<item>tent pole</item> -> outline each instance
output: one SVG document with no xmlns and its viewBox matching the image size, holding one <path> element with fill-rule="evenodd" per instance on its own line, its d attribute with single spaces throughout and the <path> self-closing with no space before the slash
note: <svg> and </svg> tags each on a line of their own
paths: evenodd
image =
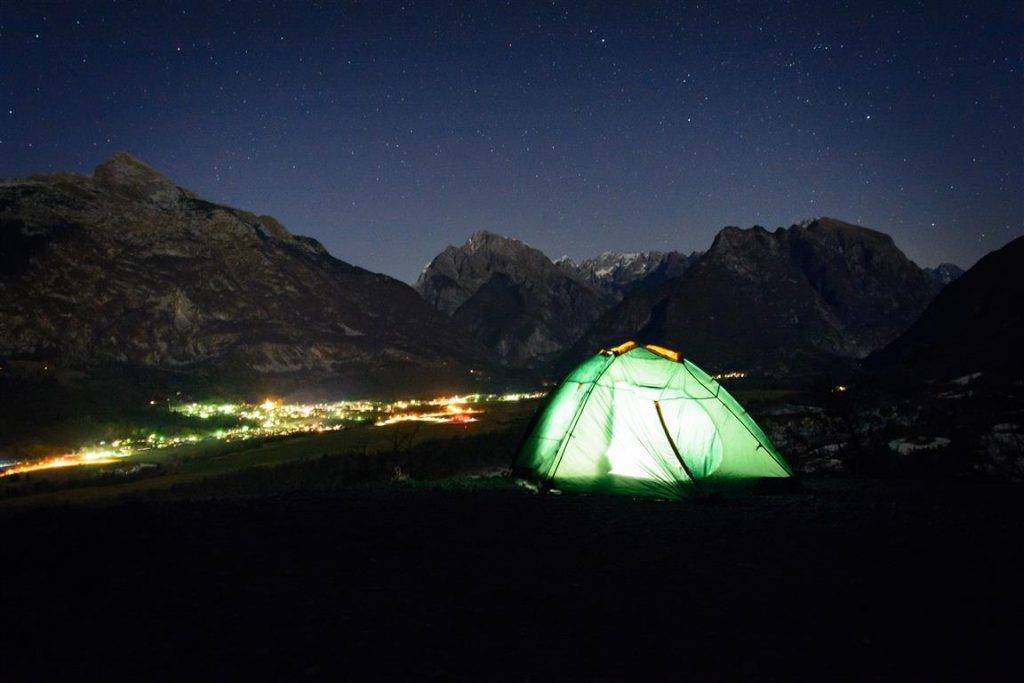
<svg viewBox="0 0 1024 683">
<path fill-rule="evenodd" d="M 697 480 L 683 459 L 674 441 L 671 437 L 660 406 L 660 402 L 655 399 L 654 403 L 659 420 L 667 440 L 674 454 L 687 475 L 695 487 L 698 485 Z"/>
</svg>

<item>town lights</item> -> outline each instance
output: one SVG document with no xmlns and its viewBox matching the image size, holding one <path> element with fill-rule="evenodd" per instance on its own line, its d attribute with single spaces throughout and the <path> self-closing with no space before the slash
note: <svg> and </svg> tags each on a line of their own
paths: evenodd
<svg viewBox="0 0 1024 683">
<path fill-rule="evenodd" d="M 87 446 L 71 452 L 50 458 L 15 462 L 0 470 L 0 477 L 39 470 L 112 463 L 148 452 L 206 442 L 229 442 L 306 433 L 312 434 L 336 431 L 364 423 L 380 427 L 411 421 L 441 424 L 464 424 L 477 422 L 484 410 L 481 405 L 538 399 L 547 392 L 528 393 L 476 394 L 390 401 L 357 400 L 328 403 L 290 404 L 269 397 L 259 403 L 194 402 L 168 406 L 170 411 L 205 422 L 211 422 L 208 428 L 191 428 L 188 433 L 169 435 L 152 432 L 144 436 L 133 436 Z M 235 425 L 225 426 L 226 422 L 234 421 Z"/>
</svg>

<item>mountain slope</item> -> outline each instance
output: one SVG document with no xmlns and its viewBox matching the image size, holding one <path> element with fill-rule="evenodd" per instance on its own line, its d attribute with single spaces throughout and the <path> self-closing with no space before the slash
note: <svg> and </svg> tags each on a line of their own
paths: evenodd
<svg viewBox="0 0 1024 683">
<path fill-rule="evenodd" d="M 892 343 L 869 358 L 868 365 L 877 369 L 890 369 L 926 378 L 949 378 L 979 371 L 999 372 L 1019 378 L 1024 371 L 1024 280 L 1019 276 L 1024 270 L 1024 237 L 1019 237 L 1003 247 L 987 255 L 960 277 L 944 288 L 915 323 Z"/>
<path fill-rule="evenodd" d="M 522 367 L 533 365 L 572 344 L 614 300 L 609 294 L 555 264 L 543 253 L 519 241 L 487 232 L 477 232 L 461 247 L 449 246 L 430 263 L 420 276 L 416 287 L 427 302 L 453 317 L 458 324 L 470 330 L 477 339 L 499 355 L 506 364 Z"/>
<path fill-rule="evenodd" d="M 149 368 L 213 377 L 247 378 L 253 375 L 291 375 L 340 381 L 342 386 L 368 388 L 415 367 L 423 377 L 456 379 L 467 375 L 467 364 L 482 362 L 483 350 L 454 330 L 450 322 L 423 303 L 415 291 L 397 280 L 355 267 L 333 257 L 315 240 L 291 235 L 277 220 L 201 200 L 123 152 L 97 167 L 92 176 L 61 174 L 0 182 L 0 355 L 12 359 L 46 360 L 70 368 L 117 366 Z"/>
<path fill-rule="evenodd" d="M 823 217 L 807 224 L 769 232 L 759 226 L 745 231 L 731 226 L 720 231 L 711 247 L 683 275 L 654 288 L 635 291 L 601 317 L 573 352 L 575 357 L 630 338 L 668 345 L 715 370 L 747 370 L 784 374 L 804 372 L 831 356 L 861 357 L 888 342 L 907 327 L 926 306 L 933 293 L 930 277 L 903 255 L 886 234 Z"/>
</svg>

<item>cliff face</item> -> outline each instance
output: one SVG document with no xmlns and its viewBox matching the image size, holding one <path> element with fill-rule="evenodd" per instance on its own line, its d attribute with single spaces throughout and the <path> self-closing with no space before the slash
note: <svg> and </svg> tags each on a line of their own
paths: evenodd
<svg viewBox="0 0 1024 683">
<path fill-rule="evenodd" d="M 358 378 L 360 385 L 413 366 L 432 376 L 455 378 L 467 376 L 469 367 L 483 361 L 484 351 L 423 302 L 413 289 L 387 276 L 375 274 L 335 259 L 316 240 L 292 235 L 274 219 L 202 200 L 127 154 L 119 154 L 96 168 L 92 176 L 61 174 L 0 182 L 0 357 L 46 361 L 77 368 L 119 365 L 216 376 L 300 374 L 315 378 Z"/>
</svg>

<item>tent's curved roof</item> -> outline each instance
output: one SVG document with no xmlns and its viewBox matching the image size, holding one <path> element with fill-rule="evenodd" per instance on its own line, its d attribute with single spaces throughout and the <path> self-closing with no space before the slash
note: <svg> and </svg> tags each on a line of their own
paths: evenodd
<svg viewBox="0 0 1024 683">
<path fill-rule="evenodd" d="M 664 496 L 701 481 L 790 476 L 791 470 L 763 432 L 737 401 L 713 378 L 676 351 L 655 345 L 640 346 L 632 341 L 599 352 L 569 373 L 542 409 L 517 459 L 516 471 L 559 486 L 598 490 L 614 479 L 619 487 L 628 478 L 640 489 Z"/>
</svg>

